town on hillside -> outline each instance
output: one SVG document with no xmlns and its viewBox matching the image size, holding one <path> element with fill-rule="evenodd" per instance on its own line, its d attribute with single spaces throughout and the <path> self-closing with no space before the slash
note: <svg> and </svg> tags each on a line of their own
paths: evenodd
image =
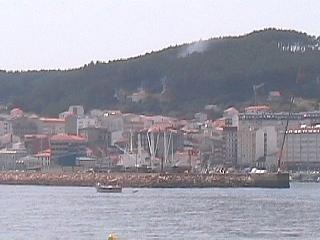
<svg viewBox="0 0 320 240">
<path fill-rule="evenodd" d="M 281 168 L 288 170 L 318 170 L 320 166 L 320 111 L 290 113 L 286 112 L 273 112 L 269 106 L 265 105 L 248 106 L 242 113 L 233 107 L 224 110 L 222 118 L 212 119 L 212 106 L 206 106 L 203 111 L 195 114 L 193 120 L 186 120 L 156 115 L 151 116 L 128 113 L 123 113 L 117 110 L 104 110 L 94 109 L 85 113 L 82 105 L 70 106 L 67 111 L 60 113 L 57 118 L 48 118 L 25 112 L 18 108 L 3 110 L 0 116 L 0 170 L 37 171 L 53 171 L 57 170 L 72 171 L 159 172 L 187 172 L 201 173 L 246 170 L 253 168 L 260 168 L 270 170 L 276 170 L 286 124 L 289 123 L 286 134 L 281 163 Z"/>
</svg>

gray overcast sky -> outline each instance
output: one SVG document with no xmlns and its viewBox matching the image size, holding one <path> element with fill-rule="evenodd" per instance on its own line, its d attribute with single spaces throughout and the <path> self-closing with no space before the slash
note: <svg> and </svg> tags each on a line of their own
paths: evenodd
<svg viewBox="0 0 320 240">
<path fill-rule="evenodd" d="M 218 0 L 206 1 L 196 0 L 192 1 L 174 0 L 142 0 L 138 1 L 108 0 L 0 0 L 0 69 L 12 70 L 23 69 L 64 69 L 78 67 L 93 60 L 105 61 L 139 55 L 154 50 L 158 50 L 168 46 L 213 37 L 242 34 L 268 27 L 299 30 L 315 36 L 320 35 L 320 0 Z"/>
</svg>

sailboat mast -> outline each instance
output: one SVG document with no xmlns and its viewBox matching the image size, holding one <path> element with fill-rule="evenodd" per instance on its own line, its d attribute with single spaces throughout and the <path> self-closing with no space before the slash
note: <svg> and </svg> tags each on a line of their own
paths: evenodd
<svg viewBox="0 0 320 240">
<path fill-rule="evenodd" d="M 289 112 L 287 118 L 286 122 L 285 129 L 282 141 L 281 146 L 280 152 L 278 160 L 278 171 L 280 170 L 281 166 L 281 162 L 283 151 L 285 140 L 288 128 L 289 121 L 292 111 L 293 104 L 294 100 L 294 96 L 292 96 L 290 100 Z"/>
</svg>

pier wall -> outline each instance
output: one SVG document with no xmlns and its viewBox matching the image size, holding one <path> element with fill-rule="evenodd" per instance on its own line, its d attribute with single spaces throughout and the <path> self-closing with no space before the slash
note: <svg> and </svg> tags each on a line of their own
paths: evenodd
<svg viewBox="0 0 320 240">
<path fill-rule="evenodd" d="M 226 187 L 278 187 L 280 188 L 289 187 L 289 178 L 287 182 L 285 177 L 274 176 L 277 174 L 266 174 L 262 177 L 257 176 L 253 177 L 248 174 L 212 174 L 208 175 L 202 174 L 169 174 L 147 173 L 96 173 L 78 172 L 74 173 L 70 172 L 50 172 L 46 173 L 36 172 L 0 172 L 0 184 L 34 185 L 70 186 L 94 186 L 98 181 L 102 184 L 109 185 L 119 184 L 124 187 L 143 188 L 143 187 L 158 188 L 185 188 Z"/>
</svg>

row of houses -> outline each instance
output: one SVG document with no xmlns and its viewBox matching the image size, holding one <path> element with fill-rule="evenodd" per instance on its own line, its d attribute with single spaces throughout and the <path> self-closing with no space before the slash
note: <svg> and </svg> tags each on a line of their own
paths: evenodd
<svg viewBox="0 0 320 240">
<path fill-rule="evenodd" d="M 150 116 L 131 114 L 124 114 L 117 110 L 93 110 L 85 114 L 82 106 L 70 106 L 68 110 L 59 114 L 59 118 L 50 118 L 40 117 L 34 114 L 24 113 L 21 109 L 15 108 L 10 113 L 0 115 L 0 122 L 0 169 L 45 169 L 70 166 L 90 168 L 99 167 L 115 167 L 124 165 L 120 167 L 143 166 L 159 168 L 163 157 L 167 160 L 168 151 L 175 152 L 179 149 L 183 149 L 182 133 L 174 125 L 177 120 L 166 116 Z M 139 165 L 137 160 L 125 161 L 129 152 L 133 155 L 133 149 L 137 158 L 139 151 Z M 128 148 L 131 141 L 131 150 Z"/>
<path fill-rule="evenodd" d="M 150 116 L 127 113 L 122 113 L 117 110 L 91 110 L 86 114 L 82 106 L 76 105 L 61 113 L 58 118 L 47 118 L 24 112 L 20 109 L 16 108 L 7 113 L 0 114 L 0 169 L 46 169 L 70 167 L 78 169 L 99 168 L 116 168 L 121 169 L 144 168 L 155 170 L 161 170 L 180 167 L 197 171 L 223 166 L 243 168 L 251 167 L 276 168 L 283 139 L 285 126 L 289 117 L 290 120 L 283 152 L 282 167 L 289 169 L 309 169 L 320 168 L 320 111 L 304 112 L 291 114 L 284 112 L 275 113 L 267 106 L 250 106 L 240 113 L 233 107 L 226 109 L 220 119 L 209 120 L 206 112 L 196 113 L 194 119 L 184 120 L 163 116 Z"/>
</svg>

